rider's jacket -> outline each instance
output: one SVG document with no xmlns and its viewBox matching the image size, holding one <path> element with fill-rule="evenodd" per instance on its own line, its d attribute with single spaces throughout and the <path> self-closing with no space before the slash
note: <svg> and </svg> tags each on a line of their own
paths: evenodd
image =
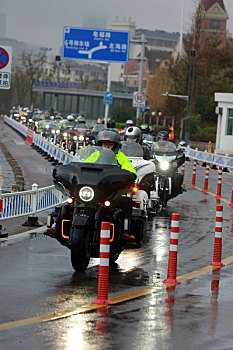
<svg viewBox="0 0 233 350">
<path fill-rule="evenodd" d="M 118 151 L 115 156 L 118 162 L 121 167 L 121 169 L 126 170 L 132 172 L 137 176 L 136 170 L 133 167 L 130 160 L 129 159 L 123 152 L 119 151 Z M 98 151 L 93 153 L 84 161 L 86 162 L 95 163 L 98 159 L 100 155 L 100 152 Z"/>
</svg>

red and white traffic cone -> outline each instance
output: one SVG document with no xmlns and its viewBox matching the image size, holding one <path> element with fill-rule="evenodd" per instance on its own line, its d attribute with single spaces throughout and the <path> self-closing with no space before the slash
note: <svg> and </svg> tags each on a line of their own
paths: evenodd
<svg viewBox="0 0 233 350">
<path fill-rule="evenodd" d="M 193 165 L 192 180 L 192 185 L 194 188 L 195 185 L 196 173 L 197 159 L 194 159 Z"/>
<path fill-rule="evenodd" d="M 101 223 L 100 244 L 100 262 L 99 269 L 98 284 L 98 288 L 97 299 L 92 302 L 94 304 L 110 304 L 112 303 L 108 300 L 108 296 L 109 274 L 109 266 L 110 244 L 110 223 L 108 222 L 103 222 Z"/>
<path fill-rule="evenodd" d="M 233 188 L 232 186 L 232 190 L 231 203 L 229 204 L 233 209 Z"/>
<path fill-rule="evenodd" d="M 181 172 L 183 176 L 184 179 L 185 171 L 185 162 L 183 165 L 182 163 Z"/>
<path fill-rule="evenodd" d="M 172 216 L 171 226 L 170 247 L 169 255 L 167 279 L 164 280 L 163 283 L 168 284 L 178 284 L 181 282 L 176 279 L 177 261 L 178 240 L 179 232 L 179 219 L 180 215 L 176 213 L 173 213 Z"/>
<path fill-rule="evenodd" d="M 216 198 L 219 199 L 221 198 L 221 194 L 222 180 L 222 167 L 219 167 L 218 176 L 217 192 Z"/>
<path fill-rule="evenodd" d="M 226 266 L 221 262 L 222 248 L 222 235 L 223 215 L 223 206 L 221 205 L 217 205 L 216 210 L 216 216 L 215 235 L 214 246 L 213 261 L 210 265 L 214 266 L 218 266 L 221 267 Z"/>
<path fill-rule="evenodd" d="M 209 173 L 210 163 L 206 163 L 206 170 L 205 179 L 203 192 L 206 193 L 208 192 L 208 185 Z"/>
</svg>

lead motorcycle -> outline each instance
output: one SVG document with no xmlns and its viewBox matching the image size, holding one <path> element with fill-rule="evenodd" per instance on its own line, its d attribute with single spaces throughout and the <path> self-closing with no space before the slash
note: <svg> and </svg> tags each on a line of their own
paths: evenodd
<svg viewBox="0 0 233 350">
<path fill-rule="evenodd" d="M 140 247 L 144 232 L 146 228 L 146 214 L 144 210 L 140 208 L 134 200 L 132 189 L 134 185 L 136 177 L 134 173 L 121 169 L 118 164 L 113 151 L 97 146 L 88 146 L 78 151 L 75 157 L 77 161 L 66 165 L 58 165 L 53 172 L 53 179 L 56 188 L 69 198 L 66 203 L 60 207 L 53 213 L 48 216 L 47 224 L 49 235 L 55 238 L 63 245 L 71 250 L 71 262 L 75 271 L 84 271 L 87 267 L 91 257 L 99 258 L 99 254 L 101 223 L 103 221 L 110 222 L 111 226 L 110 253 L 110 263 L 116 261 L 120 253 L 125 249 L 134 249 Z M 135 239 L 129 241 L 124 241 L 123 237 L 126 232 Z"/>
<path fill-rule="evenodd" d="M 160 199 L 162 207 L 166 207 L 168 200 L 172 199 L 182 193 L 186 189 L 182 186 L 183 180 L 183 175 L 178 172 L 179 167 L 185 162 L 185 156 L 183 152 L 177 149 L 174 143 L 167 141 L 159 141 L 152 144 L 151 150 L 151 156 L 154 161 L 156 169 L 155 172 L 155 188 L 156 194 Z"/>
</svg>

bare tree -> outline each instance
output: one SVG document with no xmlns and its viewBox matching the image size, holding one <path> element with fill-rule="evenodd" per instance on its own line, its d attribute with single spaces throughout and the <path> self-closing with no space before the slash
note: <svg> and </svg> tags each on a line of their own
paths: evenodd
<svg viewBox="0 0 233 350">
<path fill-rule="evenodd" d="M 30 101 L 30 105 L 33 104 L 33 89 L 34 81 L 39 79 L 42 75 L 44 69 L 44 65 L 46 61 L 46 53 L 44 50 L 40 50 L 40 51 L 36 56 L 31 53 L 24 52 L 22 55 L 22 63 L 26 72 L 26 77 L 29 90 Z"/>
</svg>

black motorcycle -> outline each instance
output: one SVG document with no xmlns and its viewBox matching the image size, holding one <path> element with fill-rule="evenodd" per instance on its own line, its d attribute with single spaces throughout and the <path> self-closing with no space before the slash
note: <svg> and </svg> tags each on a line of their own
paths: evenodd
<svg viewBox="0 0 233 350">
<path fill-rule="evenodd" d="M 156 194 L 160 199 L 162 207 L 166 207 L 167 201 L 175 197 L 180 194 L 185 190 L 182 186 L 183 180 L 183 175 L 178 172 L 178 168 L 185 162 L 185 157 L 184 153 L 176 149 L 176 145 L 171 142 L 167 141 L 158 141 L 153 144 L 151 148 L 151 156 L 155 164 L 156 169 L 155 172 L 155 190 Z"/>
<path fill-rule="evenodd" d="M 58 165 L 53 172 L 53 178 L 55 187 L 61 191 L 64 195 L 69 197 L 66 202 L 53 213 L 49 215 L 47 223 L 48 231 L 53 230 L 53 224 L 55 220 L 54 232 L 52 235 L 63 245 L 68 247 L 71 251 L 71 262 L 75 271 L 84 271 L 87 267 L 91 257 L 99 258 L 99 254 L 101 222 L 105 221 L 110 222 L 111 226 L 110 251 L 110 263 L 116 261 L 120 253 L 125 249 L 139 248 L 146 228 L 146 215 L 144 210 L 137 207 L 137 203 L 133 202 L 133 192 L 132 188 L 135 182 L 136 175 L 119 167 L 113 151 L 96 146 L 97 147 L 88 146 L 78 151 L 76 155 L 76 161 L 66 165 Z M 125 237 L 130 238 L 129 242 Z"/>
</svg>

